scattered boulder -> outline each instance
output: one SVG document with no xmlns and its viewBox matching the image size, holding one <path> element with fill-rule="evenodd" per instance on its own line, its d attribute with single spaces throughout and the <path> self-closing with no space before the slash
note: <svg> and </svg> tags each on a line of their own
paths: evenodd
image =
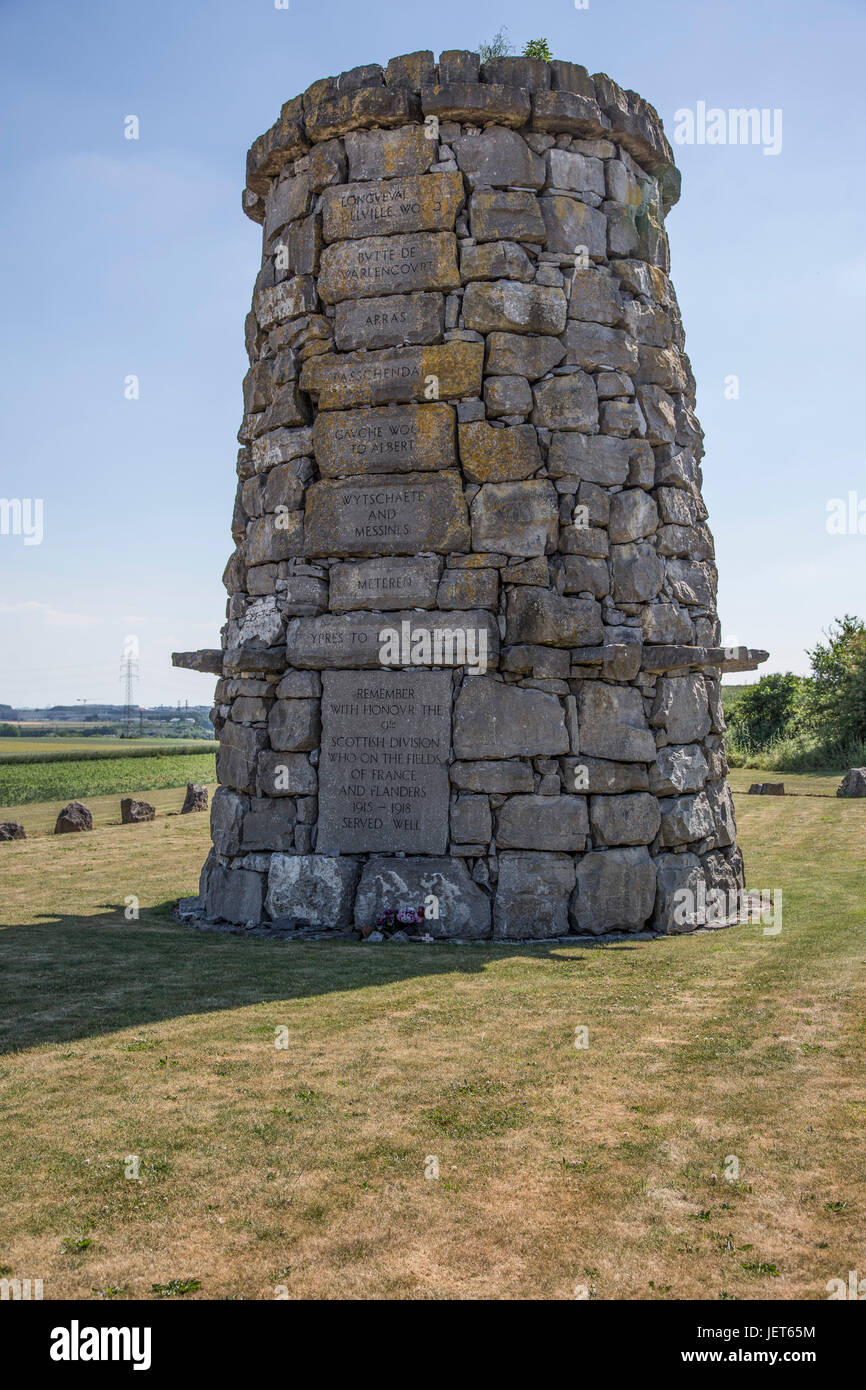
<svg viewBox="0 0 866 1390">
<path fill-rule="evenodd" d="M 192 783 L 188 783 L 185 798 L 180 814 L 203 811 L 208 810 L 208 792 L 205 786 Z"/>
<path fill-rule="evenodd" d="M 0 822 L 0 841 L 20 840 L 26 838 L 25 830 L 22 824 L 14 821 L 9 821 L 5 822 Z"/>
<path fill-rule="evenodd" d="M 748 794 L 753 795 L 773 795 L 780 796 L 785 795 L 784 783 L 755 783 L 750 786 Z"/>
<path fill-rule="evenodd" d="M 87 806 L 78 801 L 72 801 L 61 810 L 56 821 L 54 833 L 59 834 L 93 830 L 92 814 Z"/>
<path fill-rule="evenodd" d="M 836 792 L 837 797 L 857 798 L 866 796 L 866 767 L 852 768 L 848 770 Z"/>
<path fill-rule="evenodd" d="M 137 823 L 154 820 L 156 814 L 155 807 L 146 802 L 129 797 L 121 799 L 121 815 L 123 824 Z"/>
</svg>

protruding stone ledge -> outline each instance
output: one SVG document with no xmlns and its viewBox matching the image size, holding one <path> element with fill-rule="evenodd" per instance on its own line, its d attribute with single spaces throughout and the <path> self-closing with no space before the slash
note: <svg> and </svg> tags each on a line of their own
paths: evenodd
<svg viewBox="0 0 866 1390">
<path fill-rule="evenodd" d="M 502 58 L 479 67 L 478 54 L 456 50 L 441 53 L 438 65 L 429 51 L 393 58 L 385 69 L 374 63 L 317 82 L 282 106 L 279 120 L 253 144 L 248 154 L 244 211 L 253 220 L 261 223 L 270 181 L 316 144 L 359 130 L 399 128 L 420 122 L 424 116 L 435 115 L 441 120 L 470 122 L 482 127 L 492 123 L 549 134 L 610 139 L 628 152 L 649 173 L 659 180 L 665 213 L 679 198 L 680 176 L 658 112 L 634 91 L 622 89 L 605 74 L 590 75 L 583 66 L 558 59 L 547 64 L 521 58 Z"/>
<path fill-rule="evenodd" d="M 222 676 L 224 652 L 217 649 L 201 649 L 196 651 L 172 652 L 172 665 L 179 668 L 188 669 Z"/>
</svg>

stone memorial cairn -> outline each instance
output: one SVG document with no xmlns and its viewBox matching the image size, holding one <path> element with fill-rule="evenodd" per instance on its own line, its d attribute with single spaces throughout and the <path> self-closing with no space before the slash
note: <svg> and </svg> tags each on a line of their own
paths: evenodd
<svg viewBox="0 0 866 1390">
<path fill-rule="evenodd" d="M 689 929 L 701 918 L 674 912 L 676 889 L 736 891 L 744 884 L 723 746 L 722 671 L 752 669 L 767 653 L 719 648 L 714 551 L 701 492 L 702 439 L 663 223 L 680 183 L 658 114 L 636 94 L 569 62 L 506 58 L 480 65 L 476 53 L 416 53 L 319 81 L 283 107 L 279 120 L 249 151 L 244 211 L 263 227 L 263 257 L 246 326 L 247 372 L 222 652 L 176 653 L 175 664 L 219 672 L 213 719 L 219 739 L 210 854 L 202 875 L 200 910 L 210 921 L 347 929 L 403 918 L 431 937 L 527 939 L 590 932 Z"/>
</svg>

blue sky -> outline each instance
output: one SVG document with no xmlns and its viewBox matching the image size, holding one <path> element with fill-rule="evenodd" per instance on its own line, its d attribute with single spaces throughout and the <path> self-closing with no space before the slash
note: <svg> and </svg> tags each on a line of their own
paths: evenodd
<svg viewBox="0 0 866 1390">
<path fill-rule="evenodd" d="M 140 643 L 139 701 L 208 703 L 214 678 L 170 668 L 171 649 L 216 645 L 226 597 L 219 578 L 228 553 L 243 372 L 243 323 L 260 257 L 260 230 L 239 211 L 246 148 L 277 117 L 281 103 L 320 77 L 420 48 L 476 47 L 504 24 L 515 47 L 543 34 L 554 52 L 637 90 L 657 107 L 672 138 L 675 111 L 696 106 L 782 109 L 782 152 L 766 157 L 759 146 L 677 145 L 684 195 L 668 219 L 674 283 L 680 300 L 706 438 L 704 492 L 717 545 L 724 636 L 772 651 L 767 669 L 807 670 L 805 651 L 844 610 L 866 615 L 866 535 L 826 533 L 827 502 L 854 492 L 864 502 L 862 317 L 865 293 L 862 65 L 866 24 L 863 0 L 652 0 L 591 0 L 584 11 L 568 0 L 418 6 L 295 0 L 283 11 L 270 0 L 87 0 L 0 0 L 0 87 L 4 129 L 0 215 L 0 496 L 44 498 L 44 540 L 37 546 L 0 534 L 0 702 L 120 701 L 119 663 L 125 637 L 134 632 Z M 124 117 L 140 120 L 140 140 L 124 139 Z M 124 399 L 124 380 L 139 376 L 140 399 Z M 739 399 L 725 399 L 725 380 L 739 378 Z"/>
</svg>

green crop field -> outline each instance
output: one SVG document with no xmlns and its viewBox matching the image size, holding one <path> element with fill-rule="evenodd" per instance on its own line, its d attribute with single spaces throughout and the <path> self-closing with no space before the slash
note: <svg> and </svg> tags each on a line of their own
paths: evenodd
<svg viewBox="0 0 866 1390">
<path fill-rule="evenodd" d="M 123 741 L 119 741 L 121 754 L 69 759 L 12 761 L 0 762 L 0 816 L 9 819 L 1 809 L 45 801 L 78 799 L 107 794 L 135 795 L 150 790 L 179 786 L 188 782 L 211 783 L 215 778 L 215 744 L 211 751 L 179 752 L 174 747 L 157 751 L 142 748 L 131 754 Z"/>
</svg>

